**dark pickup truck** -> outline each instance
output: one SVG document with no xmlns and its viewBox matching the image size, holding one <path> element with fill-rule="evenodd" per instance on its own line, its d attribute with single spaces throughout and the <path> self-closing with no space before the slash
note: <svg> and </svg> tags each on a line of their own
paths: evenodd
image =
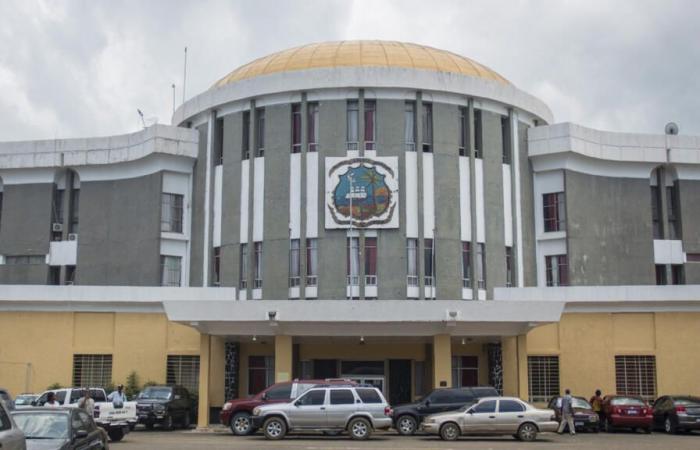
<svg viewBox="0 0 700 450">
<path fill-rule="evenodd" d="M 186 388 L 179 386 L 148 386 L 138 395 L 136 408 L 138 423 L 143 424 L 148 429 L 152 429 L 155 424 L 159 424 L 162 428 L 169 430 L 173 428 L 175 423 L 186 429 L 190 427 L 191 421 L 191 415 L 194 408 L 193 401 Z"/>
<path fill-rule="evenodd" d="M 396 406 L 393 410 L 393 425 L 400 435 L 413 435 L 424 418 L 428 415 L 443 412 L 457 410 L 463 407 L 474 403 L 481 398 L 499 396 L 498 391 L 492 387 L 465 387 L 463 388 L 443 388 L 434 390 L 417 402 Z"/>
</svg>

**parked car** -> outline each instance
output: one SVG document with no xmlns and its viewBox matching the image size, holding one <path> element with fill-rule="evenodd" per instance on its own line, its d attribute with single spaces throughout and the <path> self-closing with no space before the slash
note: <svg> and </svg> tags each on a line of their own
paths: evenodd
<svg viewBox="0 0 700 450">
<path fill-rule="evenodd" d="M 667 433 L 674 434 L 682 430 L 688 431 L 700 429 L 700 397 L 686 396 L 662 396 L 654 403 L 652 412 L 653 416 L 653 427 L 657 429 L 662 429 Z"/>
<path fill-rule="evenodd" d="M 497 390 L 492 387 L 466 387 L 462 388 L 443 388 L 434 390 L 417 402 L 413 403 L 405 404 L 394 407 L 393 422 L 394 428 L 402 435 L 411 435 L 415 433 L 424 418 L 429 415 L 441 412 L 452 411 L 460 409 L 467 405 L 470 405 L 485 397 L 494 397 L 499 395 Z"/>
<path fill-rule="evenodd" d="M 421 425 L 421 430 L 430 434 L 437 434 L 444 440 L 455 440 L 464 435 L 512 435 L 517 439 L 524 441 L 534 441 L 539 432 L 555 432 L 559 425 L 555 418 L 554 410 L 546 409 L 539 409 L 517 398 L 509 397 L 488 397 L 479 400 L 475 405 L 465 407 L 457 411 L 441 413 L 427 416 Z"/>
<path fill-rule="evenodd" d="M 627 428 L 635 430 L 640 429 L 647 433 L 651 432 L 653 418 L 652 409 L 642 397 L 636 396 L 611 395 L 604 397 L 603 401 L 602 410 L 604 415 L 603 422 L 603 429 L 608 432 L 612 431 L 616 428 Z"/>
<path fill-rule="evenodd" d="M 39 395 L 35 394 L 19 394 L 14 401 L 14 405 L 16 409 L 20 409 L 32 407 L 32 402 L 38 399 Z"/>
<path fill-rule="evenodd" d="M 287 403 L 296 398 L 309 389 L 320 384 L 357 384 L 349 380 L 339 379 L 316 379 L 298 380 L 276 383 L 272 385 L 250 398 L 230 400 L 224 404 L 220 414 L 220 423 L 229 426 L 235 435 L 247 435 L 257 431 L 252 425 L 251 418 L 253 410 L 258 406 L 273 403 Z"/>
<path fill-rule="evenodd" d="M 0 388 L 0 403 L 4 403 L 9 411 L 14 409 L 14 403 L 12 397 L 7 389 Z"/>
<path fill-rule="evenodd" d="M 95 401 L 94 420 L 98 426 L 104 429 L 108 434 L 110 439 L 116 442 L 122 440 L 136 423 L 136 402 L 125 402 L 120 409 L 115 407 L 113 403 L 107 400 L 107 395 L 103 388 L 89 387 L 91 398 Z M 49 392 L 53 392 L 58 403 L 62 406 L 70 408 L 77 408 L 78 402 L 85 394 L 85 389 L 78 387 L 49 390 L 42 393 L 37 400 L 33 401 L 33 406 L 42 406 L 46 403 Z"/>
<path fill-rule="evenodd" d="M 138 395 L 136 407 L 138 419 L 138 423 L 144 424 L 147 429 L 152 429 L 157 423 L 163 428 L 169 430 L 173 429 L 175 423 L 186 429 L 190 427 L 193 412 L 195 408 L 194 403 L 187 389 L 181 386 L 148 386 Z"/>
<path fill-rule="evenodd" d="M 26 437 L 27 450 L 56 450 L 108 449 L 107 437 L 104 431 L 97 427 L 96 423 L 85 411 L 75 408 L 48 408 L 41 407 L 37 408 L 25 409 L 13 411 L 13 418 Z"/>
<path fill-rule="evenodd" d="M 322 387 L 315 387 L 308 390 L 293 402 L 269 404 L 256 407 L 253 411 L 252 421 L 253 427 L 262 429 L 267 439 L 282 439 L 288 432 L 303 431 L 320 431 L 328 433 L 340 433 L 347 431 L 352 439 L 363 440 L 369 438 L 374 430 L 390 428 L 392 424 L 390 408 L 380 390 L 371 386 L 337 385 L 326 385 Z"/>
<path fill-rule="evenodd" d="M 0 442 L 3 450 L 26 450 L 25 436 L 22 431 L 17 425 L 13 419 L 7 406 L 4 401 L 0 401 Z"/>
<path fill-rule="evenodd" d="M 599 432 L 599 416 L 594 412 L 592 407 L 589 402 L 582 397 L 573 397 L 572 402 L 572 406 L 574 414 L 574 425 L 577 431 L 584 431 Z M 548 404 L 547 408 L 554 410 L 557 422 L 561 422 L 561 396 L 552 397 L 552 398 Z M 565 432 L 568 428 L 568 425 L 565 426 Z"/>
</svg>

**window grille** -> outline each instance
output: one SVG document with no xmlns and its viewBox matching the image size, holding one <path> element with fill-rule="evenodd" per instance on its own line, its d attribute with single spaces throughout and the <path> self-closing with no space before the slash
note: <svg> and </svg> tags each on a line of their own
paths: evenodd
<svg viewBox="0 0 700 450">
<path fill-rule="evenodd" d="M 529 402 L 547 402 L 552 396 L 556 396 L 560 394 L 559 372 L 559 356 L 528 356 L 528 375 L 529 397 Z"/>
<path fill-rule="evenodd" d="M 167 384 L 174 384 L 183 386 L 192 394 L 198 393 L 199 383 L 199 379 L 200 357 L 196 355 L 168 355 L 167 360 L 167 371 L 166 380 Z"/>
<path fill-rule="evenodd" d="M 110 385 L 112 381 L 112 354 L 75 354 L 73 360 L 73 386 L 78 387 L 104 387 Z"/>
<path fill-rule="evenodd" d="M 656 396 L 656 371 L 655 356 L 626 355 L 624 356 L 615 356 L 616 388 L 618 395 L 636 395 L 641 396 L 647 400 L 653 400 Z"/>
</svg>

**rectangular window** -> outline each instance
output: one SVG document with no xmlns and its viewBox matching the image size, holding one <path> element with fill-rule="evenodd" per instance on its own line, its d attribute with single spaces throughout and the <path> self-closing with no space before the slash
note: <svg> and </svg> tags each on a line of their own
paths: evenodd
<svg viewBox="0 0 700 450">
<path fill-rule="evenodd" d="M 568 259 L 567 255 L 552 255 L 545 257 L 546 267 L 546 282 L 547 286 L 569 286 Z"/>
<path fill-rule="evenodd" d="M 377 237 L 366 237 L 364 249 L 365 257 L 365 284 L 369 286 L 377 286 Z"/>
<path fill-rule="evenodd" d="M 290 241 L 289 266 L 289 287 L 298 287 L 300 284 L 300 239 L 293 239 Z"/>
<path fill-rule="evenodd" d="M 686 253 L 686 262 L 700 262 L 700 253 Z"/>
<path fill-rule="evenodd" d="M 475 153 L 475 158 L 482 158 L 483 156 L 482 152 L 483 148 L 482 135 L 482 111 L 474 109 L 474 119 Z"/>
<path fill-rule="evenodd" d="M 5 265 L 33 265 L 46 264 L 46 256 L 42 255 L 9 255 L 5 257 Z"/>
<path fill-rule="evenodd" d="M 468 117 L 468 108 L 464 107 L 459 107 L 459 143 L 458 152 L 459 156 L 469 156 L 468 135 L 468 129 L 467 125 Z"/>
<path fill-rule="evenodd" d="M 347 150 L 358 150 L 359 130 L 359 108 L 357 100 L 347 100 Z"/>
<path fill-rule="evenodd" d="M 256 157 L 264 157 L 265 141 L 265 108 L 261 108 L 256 110 L 256 119 L 257 123 L 256 130 Z"/>
<path fill-rule="evenodd" d="M 555 193 L 551 193 L 543 194 L 543 204 L 544 232 L 566 231 L 566 219 L 565 196 L 564 192 L 557 192 Z"/>
<path fill-rule="evenodd" d="M 359 268 L 360 264 L 359 255 L 359 238 L 355 237 L 347 237 L 347 249 L 346 265 L 347 285 L 352 286 L 359 285 Z"/>
<path fill-rule="evenodd" d="M 680 264 L 676 265 L 671 265 L 672 285 L 681 285 L 685 284 L 684 269 L 684 265 Z"/>
<path fill-rule="evenodd" d="M 404 110 L 405 126 L 405 131 L 404 135 L 405 147 L 405 151 L 415 151 L 416 130 L 415 109 L 415 102 L 411 101 L 406 101 Z"/>
<path fill-rule="evenodd" d="M 376 142 L 376 102 L 373 100 L 366 100 L 364 103 L 364 140 L 365 150 L 375 150 Z"/>
<path fill-rule="evenodd" d="M 61 241 L 63 238 L 63 226 L 64 204 L 64 189 L 54 189 L 53 193 L 52 210 L 52 218 L 51 231 L 52 241 Z"/>
<path fill-rule="evenodd" d="M 212 267 L 213 265 L 212 282 L 213 286 L 217 286 L 217 287 L 221 285 L 221 247 L 213 247 L 213 256 Z"/>
<path fill-rule="evenodd" d="M 274 356 L 248 356 L 248 393 L 253 396 L 274 383 Z"/>
<path fill-rule="evenodd" d="M 49 268 L 48 281 L 48 285 L 60 285 L 60 273 L 61 267 L 59 266 L 50 266 Z"/>
<path fill-rule="evenodd" d="M 668 283 L 666 270 L 666 266 L 664 265 L 655 265 L 655 273 L 656 285 L 667 285 Z"/>
<path fill-rule="evenodd" d="M 69 233 L 78 233 L 79 221 L 79 211 L 80 189 L 74 189 L 71 191 L 70 216 Z"/>
<path fill-rule="evenodd" d="M 250 156 L 250 111 L 244 111 L 242 115 L 242 134 L 241 132 L 242 139 L 241 143 L 242 155 L 242 160 L 248 160 Z"/>
<path fill-rule="evenodd" d="M 673 186 L 666 186 L 669 233 L 669 239 L 676 240 L 681 239 L 681 230 L 679 214 L 679 195 L 678 182 L 676 181 Z"/>
<path fill-rule="evenodd" d="M 435 285 L 435 262 L 434 243 L 433 239 L 424 239 L 424 285 L 429 287 Z"/>
<path fill-rule="evenodd" d="M 302 119 L 301 104 L 292 104 L 292 121 L 291 125 L 292 129 L 292 144 L 291 153 L 300 153 L 302 144 Z"/>
<path fill-rule="evenodd" d="M 180 194 L 166 193 L 162 193 L 161 214 L 161 231 L 164 232 L 183 233 L 183 206 L 184 196 Z"/>
<path fill-rule="evenodd" d="M 307 128 L 308 150 L 310 152 L 316 152 L 318 143 L 319 133 L 319 104 L 315 102 L 307 103 L 307 113 L 308 119 Z"/>
<path fill-rule="evenodd" d="M 513 287 L 513 258 L 512 247 L 506 247 L 505 250 L 506 277 L 506 287 Z"/>
<path fill-rule="evenodd" d="M 618 395 L 632 395 L 641 396 L 647 400 L 653 400 L 656 396 L 656 373 L 655 356 L 646 356 L 627 355 L 623 356 L 615 356 L 616 390 Z"/>
<path fill-rule="evenodd" d="M 462 241 L 462 288 L 471 288 L 471 242 Z"/>
<path fill-rule="evenodd" d="M 80 386 L 97 387 L 110 385 L 112 382 L 112 354 L 75 354 L 73 358 L 73 386 Z"/>
<path fill-rule="evenodd" d="M 528 356 L 528 375 L 529 397 L 529 402 L 548 402 L 554 396 L 560 395 L 559 368 L 559 356 Z"/>
<path fill-rule="evenodd" d="M 161 286 L 177 287 L 181 286 L 181 262 L 182 258 L 178 256 L 169 256 L 161 255 Z"/>
<path fill-rule="evenodd" d="M 214 136 L 213 145 L 213 162 L 214 166 L 223 164 L 224 125 L 224 118 L 218 118 L 215 122 Z"/>
<path fill-rule="evenodd" d="M 318 240 L 315 238 L 306 238 L 306 286 L 317 286 L 318 268 Z"/>
<path fill-rule="evenodd" d="M 485 270 L 486 266 L 486 262 L 485 243 L 477 243 L 477 251 L 476 260 L 477 268 L 476 273 L 478 289 L 486 289 L 486 275 Z"/>
<path fill-rule="evenodd" d="M 428 103 L 422 103 L 422 148 L 423 152 L 433 152 L 433 125 L 432 104 Z"/>
<path fill-rule="evenodd" d="M 255 242 L 254 245 L 254 283 L 253 288 L 258 289 L 262 288 L 263 284 L 263 276 L 262 269 L 263 271 L 262 263 L 263 253 L 262 242 Z"/>
<path fill-rule="evenodd" d="M 76 280 L 76 266 L 74 265 L 69 265 L 65 266 L 65 276 L 64 285 L 74 285 Z"/>
<path fill-rule="evenodd" d="M 246 242 L 245 243 L 240 244 L 240 251 L 239 270 L 240 268 L 239 277 L 239 289 L 243 290 L 247 289 L 248 262 L 248 251 Z"/>
<path fill-rule="evenodd" d="M 507 116 L 501 116 L 501 126 L 502 146 L 503 164 L 510 164 L 511 160 L 510 131 L 510 118 Z"/>
<path fill-rule="evenodd" d="M 418 240 L 414 238 L 407 238 L 407 286 L 418 286 Z"/>
<path fill-rule="evenodd" d="M 658 186 L 650 186 L 651 194 L 652 223 L 653 225 L 653 235 L 654 239 L 663 239 L 661 224 L 661 199 L 660 199 Z"/>
<path fill-rule="evenodd" d="M 190 395 L 198 393 L 199 383 L 200 356 L 196 355 L 167 355 L 166 378 L 166 383 L 172 385 L 179 385 L 184 387 L 189 391 Z"/>
<path fill-rule="evenodd" d="M 478 365 L 478 356 L 452 356 L 452 387 L 455 388 L 479 386 L 478 377 L 479 368 Z"/>
</svg>

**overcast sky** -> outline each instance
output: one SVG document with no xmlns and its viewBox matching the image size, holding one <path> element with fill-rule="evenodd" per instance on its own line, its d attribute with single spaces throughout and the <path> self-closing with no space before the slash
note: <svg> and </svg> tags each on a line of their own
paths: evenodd
<svg viewBox="0 0 700 450">
<path fill-rule="evenodd" d="M 450 50 L 474 59 L 494 69 L 522 89 L 542 99 L 552 110 L 556 121 L 571 121 L 606 130 L 658 133 L 670 119 L 679 123 L 682 134 L 700 134 L 700 1 L 561 1 L 379 1 L 196 1 L 62 1 L 2 0 L 0 4 L 0 127 L 0 141 L 122 134 L 140 128 L 136 108 L 162 123 L 170 123 L 172 108 L 172 83 L 176 83 L 177 103 L 182 102 L 183 48 L 188 47 L 187 98 L 200 93 L 225 74 L 251 60 L 279 50 L 311 42 L 347 39 L 382 39 L 408 41 Z"/>
</svg>

